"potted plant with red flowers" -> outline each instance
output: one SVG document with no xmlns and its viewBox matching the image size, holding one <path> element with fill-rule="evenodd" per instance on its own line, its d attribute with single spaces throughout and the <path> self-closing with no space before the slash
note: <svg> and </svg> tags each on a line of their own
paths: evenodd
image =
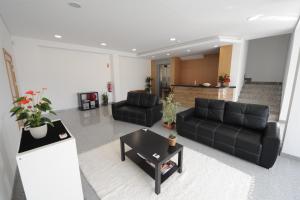
<svg viewBox="0 0 300 200">
<path fill-rule="evenodd" d="M 223 84 L 226 84 L 230 82 L 230 76 L 227 74 L 226 74 L 222 76 L 219 76 L 219 82 L 221 83 L 221 87 L 222 87 L 226 86 Z"/>
<path fill-rule="evenodd" d="M 50 119 L 44 116 L 43 114 L 48 113 L 56 115 L 56 113 L 52 111 L 51 105 L 51 101 L 47 98 L 43 96 L 43 92 L 47 89 L 43 87 L 42 92 L 38 91 L 34 91 L 30 90 L 25 93 L 25 96 L 20 97 L 14 102 L 15 106 L 10 110 L 12 116 L 16 115 L 17 118 L 16 121 L 23 120 L 24 124 L 24 128 L 29 130 L 32 136 L 36 139 L 42 138 L 46 136 L 48 128 L 47 124 L 54 126 Z"/>
</svg>

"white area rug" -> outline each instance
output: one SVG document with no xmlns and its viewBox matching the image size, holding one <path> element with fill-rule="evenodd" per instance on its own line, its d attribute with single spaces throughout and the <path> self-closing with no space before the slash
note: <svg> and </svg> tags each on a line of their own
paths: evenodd
<svg viewBox="0 0 300 200">
<path fill-rule="evenodd" d="M 82 154 L 79 157 L 80 166 L 88 181 L 101 199 L 102 200 L 139 200 L 158 199 L 165 200 L 169 199 L 176 200 L 190 199 L 213 200 L 246 200 L 251 189 L 251 176 L 225 164 L 215 159 L 185 147 L 183 151 L 183 171 L 180 175 L 177 171 L 161 185 L 161 193 L 157 196 L 154 191 L 154 180 L 127 158 L 123 163 L 120 159 L 120 147 L 119 140 L 111 143 Z M 173 158 L 177 163 L 177 155 Z"/>
</svg>

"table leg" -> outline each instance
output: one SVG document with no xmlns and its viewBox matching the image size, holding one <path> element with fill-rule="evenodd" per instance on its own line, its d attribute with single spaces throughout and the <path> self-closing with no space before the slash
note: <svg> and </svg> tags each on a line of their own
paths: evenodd
<svg viewBox="0 0 300 200">
<path fill-rule="evenodd" d="M 181 173 L 182 171 L 182 167 L 183 153 L 183 149 L 179 152 L 178 153 L 178 172 Z"/>
<path fill-rule="evenodd" d="M 120 143 L 121 155 L 121 161 L 124 161 L 125 159 L 125 148 L 124 141 L 123 143 L 120 139 Z"/>
<path fill-rule="evenodd" d="M 161 169 L 161 164 L 157 164 L 155 167 L 155 193 L 158 194 L 160 193 L 161 183 L 161 172 L 160 167 Z"/>
</svg>

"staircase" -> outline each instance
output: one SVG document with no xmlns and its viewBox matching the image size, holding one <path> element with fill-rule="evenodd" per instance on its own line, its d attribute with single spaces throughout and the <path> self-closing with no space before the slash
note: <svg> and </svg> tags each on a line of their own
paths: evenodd
<svg viewBox="0 0 300 200">
<path fill-rule="evenodd" d="M 255 82 L 247 83 L 245 82 L 239 97 L 238 102 L 255 104 L 268 105 L 270 109 L 270 112 L 269 121 L 278 121 L 279 117 L 281 101 L 282 88 L 282 84 L 280 83 L 265 83 Z"/>
</svg>

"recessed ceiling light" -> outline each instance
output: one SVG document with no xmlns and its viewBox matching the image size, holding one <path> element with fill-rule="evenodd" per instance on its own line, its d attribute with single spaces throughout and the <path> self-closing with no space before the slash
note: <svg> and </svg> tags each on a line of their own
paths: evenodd
<svg viewBox="0 0 300 200">
<path fill-rule="evenodd" d="M 133 48 L 132 51 L 134 52 L 138 49 Z"/>
<path fill-rule="evenodd" d="M 101 43 L 102 46 L 107 46 L 107 43 L 103 43 L 105 42 Z"/>
<path fill-rule="evenodd" d="M 176 38 L 175 37 L 171 37 L 170 40 L 171 41 L 176 41 Z"/>
<path fill-rule="evenodd" d="M 165 55 L 169 56 L 172 54 L 168 53 Z"/>
<path fill-rule="evenodd" d="M 68 5 L 74 8 L 81 8 L 81 5 L 77 2 L 69 2 Z"/>
<path fill-rule="evenodd" d="M 155 56 L 150 56 L 153 58 L 155 58 Z"/>
<path fill-rule="evenodd" d="M 257 14 L 259 15 L 255 15 L 246 19 L 249 21 L 253 21 L 257 20 L 265 15 L 261 14 Z"/>
<path fill-rule="evenodd" d="M 216 48 L 220 46 L 219 45 L 215 45 L 212 47 Z"/>
<path fill-rule="evenodd" d="M 57 34 L 55 34 L 54 37 L 58 39 L 61 39 L 63 37 L 61 35 Z"/>
<path fill-rule="evenodd" d="M 189 49 L 185 50 L 188 52 L 191 52 L 191 50 Z"/>
</svg>

